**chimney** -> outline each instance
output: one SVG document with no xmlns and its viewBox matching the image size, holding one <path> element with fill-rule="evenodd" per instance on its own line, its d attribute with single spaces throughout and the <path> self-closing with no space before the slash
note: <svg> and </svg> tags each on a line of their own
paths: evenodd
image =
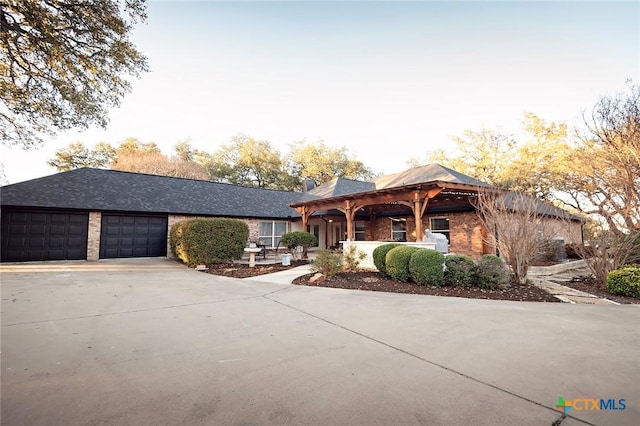
<svg viewBox="0 0 640 426">
<path fill-rule="evenodd" d="M 315 182 L 313 179 L 309 178 L 303 178 L 302 183 L 302 192 L 306 192 L 315 188 Z"/>
</svg>

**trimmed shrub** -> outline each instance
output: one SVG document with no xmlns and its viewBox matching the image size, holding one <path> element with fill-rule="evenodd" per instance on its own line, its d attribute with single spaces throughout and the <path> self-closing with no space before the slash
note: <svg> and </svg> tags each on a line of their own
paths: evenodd
<svg viewBox="0 0 640 426">
<path fill-rule="evenodd" d="M 375 248 L 372 253 L 374 265 L 382 275 L 388 275 L 386 271 L 386 256 L 388 252 L 392 249 L 396 247 L 401 246 L 401 244 L 393 243 L 387 243 L 389 244 L 384 244 Z"/>
<path fill-rule="evenodd" d="M 386 273 L 393 279 L 398 281 L 407 282 L 411 277 L 409 270 L 409 264 L 412 254 L 418 250 L 422 250 L 420 248 L 413 246 L 402 245 L 393 248 L 386 253 L 385 264 Z"/>
<path fill-rule="evenodd" d="M 626 266 L 612 271 L 608 274 L 606 283 L 608 291 L 613 294 L 627 296 L 636 298 L 640 298 L 640 267 L 636 266 Z"/>
<path fill-rule="evenodd" d="M 217 218 L 209 219 L 195 219 L 179 222 L 172 227 L 170 234 L 170 245 L 172 253 L 184 263 L 191 267 L 202 264 L 211 265 L 241 259 L 249 236 L 248 225 L 243 221 L 235 219 Z"/>
<path fill-rule="evenodd" d="M 358 251 L 355 246 L 351 245 L 348 250 L 343 250 L 343 255 L 344 271 L 355 271 L 359 268 L 360 262 L 366 258 L 366 253 L 362 251 Z"/>
<path fill-rule="evenodd" d="M 409 270 L 412 280 L 416 283 L 422 285 L 442 286 L 444 282 L 444 274 L 445 256 L 441 253 L 437 251 L 429 249 L 420 249 L 411 254 L 409 265 Z"/>
<path fill-rule="evenodd" d="M 489 289 L 503 288 L 508 286 L 509 282 L 509 274 L 505 264 L 502 259 L 494 255 L 484 255 L 477 261 L 477 283 L 480 288 Z"/>
<path fill-rule="evenodd" d="M 311 264 L 311 270 L 314 272 L 319 272 L 328 277 L 335 275 L 343 270 L 342 255 L 338 252 L 330 250 L 323 250 L 318 252 L 316 257 Z"/>
<path fill-rule="evenodd" d="M 454 286 L 471 287 L 476 279 L 476 264 L 471 257 L 464 255 L 450 255 L 445 257 L 445 263 L 446 269 L 444 272 L 444 285 Z"/>
<path fill-rule="evenodd" d="M 286 233 L 282 235 L 280 240 L 281 244 L 289 248 L 294 254 L 294 249 L 299 246 L 303 247 L 303 258 L 306 258 L 307 249 L 312 246 L 317 245 L 317 238 L 312 234 L 307 232 L 299 231 L 293 231 L 295 232 Z"/>
</svg>

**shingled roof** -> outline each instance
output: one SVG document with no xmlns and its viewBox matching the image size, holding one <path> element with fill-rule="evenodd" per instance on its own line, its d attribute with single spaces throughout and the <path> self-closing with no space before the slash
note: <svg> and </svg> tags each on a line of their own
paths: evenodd
<svg viewBox="0 0 640 426">
<path fill-rule="evenodd" d="M 304 193 L 272 190 L 204 181 L 91 168 L 83 168 L 1 187 L 0 202 L 2 206 L 33 207 L 106 211 L 116 211 L 238 217 L 275 218 L 299 217 L 298 213 L 288 204 L 301 200 Z"/>
<path fill-rule="evenodd" d="M 480 187 L 493 187 L 487 183 L 438 164 L 434 164 L 416 167 L 398 173 L 381 176 L 370 182 L 348 179 L 339 177 L 306 192 L 302 200 L 303 201 L 335 197 L 378 190 L 436 181 L 469 185 Z"/>
<path fill-rule="evenodd" d="M 375 189 L 375 184 L 372 182 L 367 182 L 339 177 L 306 192 L 303 199 L 306 200 L 324 198 L 328 198 L 343 195 L 369 191 Z"/>
<path fill-rule="evenodd" d="M 481 187 L 492 187 L 487 183 L 476 179 L 464 174 L 435 163 L 427 165 L 411 168 L 402 172 L 379 177 L 374 180 L 375 185 L 375 189 L 383 189 L 434 181 L 471 185 Z"/>
</svg>

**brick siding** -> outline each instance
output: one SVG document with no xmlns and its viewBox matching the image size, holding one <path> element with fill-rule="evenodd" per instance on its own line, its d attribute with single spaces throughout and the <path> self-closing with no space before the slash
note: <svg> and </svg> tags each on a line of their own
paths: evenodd
<svg viewBox="0 0 640 426">
<path fill-rule="evenodd" d="M 477 259 L 486 253 L 494 253 L 493 247 L 489 247 L 484 243 L 482 226 L 475 212 L 465 212 L 463 213 L 449 213 L 434 215 L 427 215 L 422 218 L 423 229 L 430 229 L 430 218 L 449 218 L 450 236 L 450 245 L 449 249 L 451 253 L 464 254 L 473 258 Z M 381 218 L 376 218 L 371 222 L 368 223 L 367 235 L 372 235 L 372 240 L 391 240 L 391 220 L 388 216 Z M 416 241 L 415 228 L 415 220 L 413 216 L 406 217 L 407 231 L 407 241 Z"/>
<path fill-rule="evenodd" d="M 87 259 L 92 261 L 99 260 L 100 246 L 101 222 L 101 212 L 95 211 L 89 213 L 89 224 L 88 228 L 87 249 Z"/>
</svg>

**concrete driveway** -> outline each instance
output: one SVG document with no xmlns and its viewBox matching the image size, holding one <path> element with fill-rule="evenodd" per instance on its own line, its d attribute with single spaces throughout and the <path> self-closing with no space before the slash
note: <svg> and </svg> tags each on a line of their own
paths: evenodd
<svg viewBox="0 0 640 426">
<path fill-rule="evenodd" d="M 218 277 L 191 270 L 164 259 L 1 266 L 2 314 L 2 425 L 11 425 L 377 425 L 550 425 L 562 417 L 554 407 L 558 398 L 625 399 L 626 410 L 580 410 L 582 402 L 560 424 L 636 425 L 640 416 L 640 308 L 636 306 L 602 306 L 488 301 L 317 288 Z"/>
</svg>

